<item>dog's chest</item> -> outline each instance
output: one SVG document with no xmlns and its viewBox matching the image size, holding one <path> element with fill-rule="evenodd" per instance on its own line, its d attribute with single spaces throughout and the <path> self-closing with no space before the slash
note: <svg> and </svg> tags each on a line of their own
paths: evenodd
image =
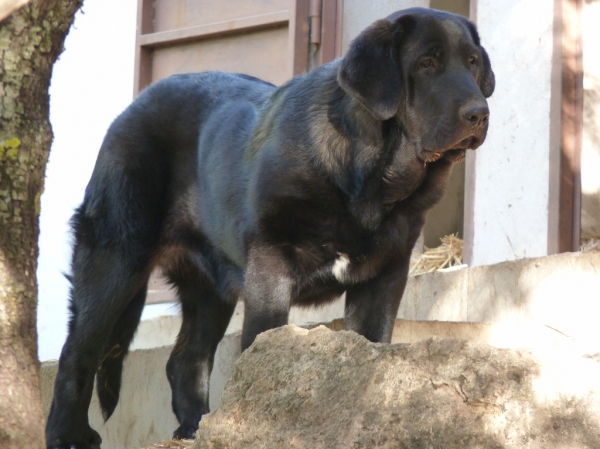
<svg viewBox="0 0 600 449">
<path fill-rule="evenodd" d="M 331 267 L 331 272 L 334 278 L 340 283 L 344 283 L 345 279 L 348 275 L 349 271 L 351 268 L 351 261 L 348 255 L 344 253 L 338 253 L 338 257 L 334 261 Z"/>
<path fill-rule="evenodd" d="M 322 247 L 319 255 L 312 260 L 313 263 L 308 263 L 308 259 L 299 270 L 304 273 L 305 280 L 302 284 L 309 285 L 318 280 L 328 282 L 332 282 L 346 286 L 367 280 L 376 276 L 391 256 L 391 249 L 373 246 L 367 251 L 360 251 L 358 247 L 351 248 L 341 245 L 345 250 L 341 250 L 331 243 Z M 311 252 L 306 250 L 302 252 Z"/>
<path fill-rule="evenodd" d="M 395 263 L 409 256 L 422 224 L 421 220 L 412 221 L 403 216 L 403 214 L 398 214 L 380 227 L 376 232 L 353 232 L 347 235 L 342 232 L 339 233 L 339 239 L 335 239 L 324 247 L 320 259 L 319 267 L 314 267 L 319 274 L 343 285 L 349 285 L 365 281 L 374 278 L 390 263 Z"/>
<path fill-rule="evenodd" d="M 374 277 L 381 271 L 385 264 L 390 258 L 390 253 L 384 250 L 367 255 L 351 255 L 340 251 L 333 260 L 325 264 L 324 270 L 326 277 L 332 278 L 336 282 L 343 285 L 350 285 L 365 281 Z"/>
</svg>

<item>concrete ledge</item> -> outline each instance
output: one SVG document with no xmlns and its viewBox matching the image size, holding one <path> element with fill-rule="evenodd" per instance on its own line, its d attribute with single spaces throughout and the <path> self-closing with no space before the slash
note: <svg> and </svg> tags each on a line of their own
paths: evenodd
<svg viewBox="0 0 600 449">
<path fill-rule="evenodd" d="M 505 323 L 509 326 L 523 322 L 529 322 L 545 327 L 576 341 L 583 352 L 600 352 L 600 334 L 597 323 L 600 316 L 600 252 L 584 253 L 566 253 L 542 258 L 526 259 L 444 273 L 434 273 L 409 279 L 397 318 L 415 321 L 443 321 Z"/>
</svg>

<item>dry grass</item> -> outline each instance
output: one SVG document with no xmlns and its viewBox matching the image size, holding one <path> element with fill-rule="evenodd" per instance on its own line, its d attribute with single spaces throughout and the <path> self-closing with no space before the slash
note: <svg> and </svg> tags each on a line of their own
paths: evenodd
<svg viewBox="0 0 600 449">
<path fill-rule="evenodd" d="M 424 253 L 412 253 L 409 276 L 416 276 L 463 265 L 462 261 L 463 247 L 463 241 L 452 234 L 441 238 L 441 245 L 435 248 L 429 248 L 425 247 Z"/>
<path fill-rule="evenodd" d="M 580 251 L 583 252 L 600 251 L 600 234 L 590 235 L 582 236 L 581 239 Z"/>
<path fill-rule="evenodd" d="M 440 239 L 442 244 L 435 248 L 425 248 L 424 253 L 412 253 L 409 275 L 416 276 L 437 271 L 442 271 L 452 267 L 462 266 L 463 241 L 454 235 L 448 235 Z M 582 252 L 600 251 L 600 234 L 582 236 L 580 250 Z"/>
</svg>

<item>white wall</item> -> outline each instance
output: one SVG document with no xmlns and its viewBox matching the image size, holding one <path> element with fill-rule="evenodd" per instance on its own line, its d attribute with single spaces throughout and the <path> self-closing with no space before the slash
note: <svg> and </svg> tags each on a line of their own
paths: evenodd
<svg viewBox="0 0 600 449">
<path fill-rule="evenodd" d="M 429 7 L 429 0 L 378 0 L 374 2 L 366 2 L 363 0 L 343 0 L 342 33 L 342 54 L 345 54 L 352 40 L 363 30 L 377 20 L 384 18 L 396 11 L 412 7 Z"/>
<path fill-rule="evenodd" d="M 39 288 L 38 321 L 39 359 L 44 360 L 58 358 L 66 336 L 68 283 L 61 273 L 69 272 L 70 254 L 68 220 L 82 199 L 104 134 L 110 123 L 132 101 L 137 0 L 86 0 L 66 40 L 65 51 L 55 65 L 50 90 L 50 117 L 54 132 L 54 139 L 46 172 L 45 191 L 41 198 L 40 237 L 39 241 L 40 253 L 37 275 Z"/>
<path fill-rule="evenodd" d="M 597 49 L 600 42 L 600 0 L 589 0 L 584 3 L 582 20 L 583 32 L 583 55 L 584 77 L 583 83 L 584 93 L 583 133 L 581 166 L 582 172 L 582 236 L 600 235 L 600 54 Z"/>
<path fill-rule="evenodd" d="M 482 41 L 490 56 L 496 77 L 496 91 L 488 101 L 491 113 L 489 133 L 485 144 L 477 150 L 475 157 L 474 227 L 472 265 L 482 265 L 521 258 L 547 255 L 548 241 L 549 168 L 550 147 L 559 143 L 551 141 L 551 102 L 553 43 L 553 0 L 471 0 L 477 3 L 477 22 Z"/>
</svg>

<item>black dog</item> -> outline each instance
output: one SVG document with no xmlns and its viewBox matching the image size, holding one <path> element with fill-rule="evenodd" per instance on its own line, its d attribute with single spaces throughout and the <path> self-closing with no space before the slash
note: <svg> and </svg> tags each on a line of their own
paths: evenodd
<svg viewBox="0 0 600 449">
<path fill-rule="evenodd" d="M 246 349 L 260 332 L 286 324 L 290 305 L 310 306 L 333 300 L 346 291 L 345 326 L 376 342 L 388 342 L 407 278 L 410 253 L 424 223 L 426 211 L 442 197 L 453 163 L 485 141 L 489 112 L 485 98 L 494 91 L 494 76 L 474 25 L 460 16 L 432 10 L 411 8 L 376 22 L 355 39 L 347 55 L 277 88 L 252 77 L 214 72 L 173 76 L 150 87 L 112 124 L 104 141 L 83 202 L 73 217 L 74 245 L 69 336 L 63 349 L 47 429 L 47 445 L 52 448 L 97 448 L 102 440 L 89 425 L 87 415 L 95 375 L 104 418 L 109 419 L 118 401 L 123 360 L 140 319 L 150 272 L 159 265 L 178 292 L 184 321 L 166 370 L 172 389 L 172 406 L 180 425 L 173 436 L 192 438 L 202 415 L 208 412 L 208 381 L 215 351 L 240 296 L 246 302 L 242 344 Z"/>
</svg>

